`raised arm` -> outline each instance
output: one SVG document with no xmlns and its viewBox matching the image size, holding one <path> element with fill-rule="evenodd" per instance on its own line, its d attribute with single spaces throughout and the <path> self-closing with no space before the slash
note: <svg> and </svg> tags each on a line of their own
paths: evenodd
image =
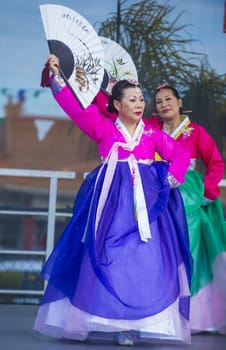
<svg viewBox="0 0 226 350">
<path fill-rule="evenodd" d="M 109 127 L 109 123 L 113 123 L 111 121 L 103 117 L 95 105 L 91 105 L 84 109 L 80 104 L 70 89 L 66 84 L 62 78 L 59 72 L 59 61 L 57 57 L 53 55 L 50 55 L 49 60 L 50 69 L 53 74 L 50 80 L 50 86 L 52 90 L 54 98 L 67 115 L 75 122 L 77 126 L 96 142 L 99 143 L 106 131 L 106 128 Z"/>
<path fill-rule="evenodd" d="M 111 113 L 107 111 L 108 97 L 108 95 L 102 90 L 100 90 L 93 101 L 93 105 L 94 103 L 97 107 L 100 113 L 107 118 L 115 122 L 117 116 L 115 113 Z"/>
</svg>

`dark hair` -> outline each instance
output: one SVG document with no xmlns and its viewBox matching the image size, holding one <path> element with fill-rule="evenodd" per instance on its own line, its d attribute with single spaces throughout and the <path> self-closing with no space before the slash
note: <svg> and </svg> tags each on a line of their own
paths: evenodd
<svg viewBox="0 0 226 350">
<path fill-rule="evenodd" d="M 180 99 L 180 97 L 179 93 L 177 89 L 173 87 L 168 84 L 165 84 L 158 86 L 155 91 L 155 97 L 156 95 L 160 90 L 164 89 L 168 89 L 172 91 L 174 96 L 178 99 Z"/>
<path fill-rule="evenodd" d="M 118 112 L 114 106 L 114 100 L 118 100 L 120 103 L 124 95 L 124 90 L 129 88 L 140 87 L 140 84 L 134 80 L 135 81 L 129 80 L 120 80 L 114 85 L 112 89 L 111 94 L 109 97 L 108 102 L 107 111 L 111 113 L 116 113 Z"/>
<path fill-rule="evenodd" d="M 177 89 L 168 84 L 163 84 L 159 86 L 155 89 L 154 100 L 154 106 L 156 106 L 156 96 L 159 91 L 164 89 L 168 89 L 172 91 L 173 95 L 178 99 L 182 99 L 181 98 Z M 184 113 L 182 111 L 182 107 L 180 107 L 180 114 Z"/>
</svg>

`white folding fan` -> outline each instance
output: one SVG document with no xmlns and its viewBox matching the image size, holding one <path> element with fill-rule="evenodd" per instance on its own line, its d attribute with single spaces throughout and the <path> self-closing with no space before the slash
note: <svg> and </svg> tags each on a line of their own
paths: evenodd
<svg viewBox="0 0 226 350">
<path fill-rule="evenodd" d="M 112 82 L 124 79 L 133 80 L 138 80 L 138 76 L 137 72 L 136 67 L 131 57 L 125 49 L 120 45 L 116 42 L 106 37 L 100 36 L 104 51 L 104 76 L 101 88 L 107 92 L 111 94 L 111 84 Z"/>
<path fill-rule="evenodd" d="M 60 61 L 60 70 L 66 82 L 77 97 L 83 107 L 86 108 L 92 101 L 100 89 L 104 74 L 104 53 L 100 38 L 89 22 L 78 13 L 69 8 L 60 5 L 50 4 L 43 5 L 40 5 L 40 11 L 44 29 L 50 52 L 56 55 Z M 85 81 L 82 88 L 79 85 L 76 80 L 76 66 L 79 66 L 83 68 L 85 75 Z"/>
</svg>

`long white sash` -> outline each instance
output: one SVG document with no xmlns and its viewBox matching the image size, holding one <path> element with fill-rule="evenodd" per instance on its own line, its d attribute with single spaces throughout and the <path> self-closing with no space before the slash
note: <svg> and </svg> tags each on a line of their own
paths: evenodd
<svg viewBox="0 0 226 350">
<path fill-rule="evenodd" d="M 141 178 L 137 161 L 134 155 L 130 155 L 128 161 L 130 168 L 131 172 L 131 176 L 134 176 L 133 180 L 134 186 L 134 195 L 136 215 L 138 222 L 138 226 L 141 240 L 147 242 L 147 240 L 151 238 L 151 234 L 149 221 L 147 211 L 145 198 Z M 126 143 L 116 142 L 113 146 L 108 157 L 107 163 L 108 163 L 106 172 L 97 208 L 95 227 L 95 234 L 96 234 L 101 215 L 106 201 L 115 171 L 118 159 L 118 148 L 120 147 L 126 150 L 132 151 L 136 147 L 136 142 L 132 141 L 130 143 Z M 104 166 L 105 162 L 100 170 L 99 176 Z"/>
<path fill-rule="evenodd" d="M 121 131 L 124 135 L 127 141 L 126 143 L 122 142 L 115 142 L 112 147 L 106 159 L 103 163 L 100 169 L 96 180 L 95 187 L 96 187 L 100 176 L 106 164 L 107 164 L 107 168 L 100 195 L 97 207 L 95 226 L 95 238 L 97 231 L 102 212 L 105 205 L 110 188 L 115 172 L 116 167 L 118 160 L 118 148 L 120 147 L 131 152 L 140 141 L 143 132 L 144 124 L 142 120 L 139 122 L 133 137 L 130 136 L 127 130 L 118 117 L 115 124 Z M 147 211 L 146 203 L 141 178 L 137 160 L 132 153 L 125 161 L 129 161 L 128 162 L 130 169 L 133 182 L 135 213 L 136 218 L 138 222 L 138 226 L 141 240 L 146 242 L 152 237 L 150 227 Z M 83 242 L 86 236 L 87 226 L 82 239 Z M 90 207 L 92 207 L 92 201 Z"/>
</svg>

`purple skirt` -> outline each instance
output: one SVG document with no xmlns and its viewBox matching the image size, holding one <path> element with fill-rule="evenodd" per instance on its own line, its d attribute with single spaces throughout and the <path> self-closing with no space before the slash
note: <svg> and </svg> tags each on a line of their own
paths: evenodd
<svg viewBox="0 0 226 350">
<path fill-rule="evenodd" d="M 178 189 L 170 189 L 167 181 L 168 167 L 167 162 L 154 162 L 150 165 L 138 163 L 139 169 L 144 191 L 152 238 L 145 242 L 140 239 L 137 220 L 134 214 L 134 199 L 132 182 L 130 170 L 127 162 L 118 162 L 113 179 L 95 236 L 95 226 L 97 206 L 107 166 L 99 175 L 100 167 L 96 168 L 87 176 L 76 197 L 74 206 L 73 215 L 70 221 L 43 268 L 42 275 L 49 281 L 41 304 L 54 302 L 61 299 L 68 298 L 73 306 L 89 314 L 109 319 L 136 320 L 158 314 L 172 304 L 179 298 L 179 311 L 184 318 L 188 320 L 189 316 L 189 296 L 180 298 L 181 293 L 178 272 L 179 266 L 184 265 L 188 282 L 190 284 L 192 266 L 190 253 L 186 218 L 183 203 Z"/>
</svg>

